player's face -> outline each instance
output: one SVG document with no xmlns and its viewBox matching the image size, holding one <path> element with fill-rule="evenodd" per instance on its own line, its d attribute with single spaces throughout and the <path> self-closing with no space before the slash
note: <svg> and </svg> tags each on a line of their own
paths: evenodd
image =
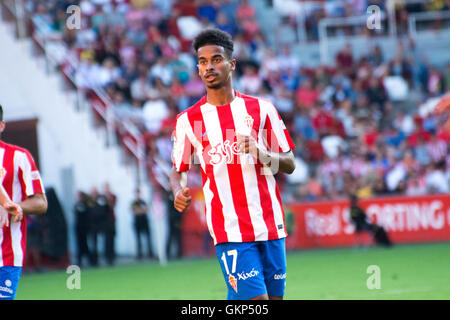
<svg viewBox="0 0 450 320">
<path fill-rule="evenodd" d="M 227 57 L 225 50 L 222 46 L 212 45 L 207 45 L 198 49 L 197 53 L 199 74 L 200 77 L 207 87 L 211 89 L 217 89 L 221 88 L 229 82 L 231 82 L 231 75 L 235 68 L 236 61 Z"/>
</svg>

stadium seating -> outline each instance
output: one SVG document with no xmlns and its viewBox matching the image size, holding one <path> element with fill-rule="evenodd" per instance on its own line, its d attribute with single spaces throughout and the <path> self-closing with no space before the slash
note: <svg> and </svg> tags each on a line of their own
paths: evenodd
<svg viewBox="0 0 450 320">
<path fill-rule="evenodd" d="M 306 200 L 333 199 L 354 192 L 366 195 L 416 192 L 417 181 L 423 184 L 423 192 L 437 192 L 431 177 L 439 173 L 449 181 L 450 175 L 449 137 L 439 131 L 439 120 L 431 115 L 418 116 L 419 104 L 450 90 L 450 62 L 444 53 L 450 45 L 448 38 L 443 42 L 428 34 L 428 46 L 441 49 L 430 51 L 431 60 L 408 37 L 408 16 L 421 11 L 448 12 L 449 8 L 440 1 L 410 5 L 398 5 L 396 9 L 397 37 L 381 42 L 375 42 L 377 35 L 360 35 L 363 29 L 336 27 L 332 34 L 347 34 L 347 41 L 337 38 L 329 42 L 327 64 L 323 65 L 318 58 L 321 46 L 317 28 L 319 20 L 325 18 L 347 18 L 364 14 L 367 3 L 383 6 L 383 1 L 306 1 L 303 21 L 282 11 L 279 7 L 297 9 L 295 1 L 195 1 L 118 1 L 84 1 L 81 9 L 83 22 L 80 30 L 67 30 L 61 14 L 72 1 L 53 1 L 29 0 L 27 4 L 31 33 L 45 32 L 66 49 L 60 67 L 64 74 L 83 81 L 74 84 L 85 88 L 87 93 L 103 92 L 105 98 L 97 105 L 115 110 L 134 110 L 115 118 L 114 126 L 123 146 L 135 157 L 144 149 L 147 155 L 157 152 L 170 166 L 170 150 L 164 149 L 167 144 L 157 142 L 170 140 L 170 121 L 176 113 L 185 109 L 203 95 L 203 85 L 196 75 L 195 59 L 190 51 L 190 44 L 196 30 L 213 26 L 229 31 L 234 36 L 238 66 L 234 82 L 238 90 L 246 89 L 241 80 L 246 65 L 255 65 L 262 84 L 255 94 L 280 102 L 280 111 L 297 145 L 296 156 L 307 162 L 310 175 L 317 178 L 286 189 L 292 191 L 291 198 Z M 169 114 L 168 119 L 158 118 L 147 119 L 139 111 L 149 99 L 157 101 L 162 115 Z M 143 100 L 129 93 L 139 74 L 143 74 L 150 89 Z M 408 154 L 420 153 L 424 150 L 437 155 L 429 161 L 408 160 Z M 323 186 L 313 197 L 307 192 L 309 183 L 318 182 Z M 373 174 L 385 182 L 381 188 L 375 186 L 376 179 L 365 179 Z M 448 32 L 445 18 L 433 27 Z M 336 183 L 331 186 L 326 171 L 335 174 Z M 287 46 L 292 49 L 288 61 L 281 49 Z M 152 174 L 155 163 L 148 157 L 148 174 Z M 325 158 L 328 148 L 334 148 L 333 158 Z M 312 85 L 305 93 L 302 84 L 309 80 Z M 345 148 L 338 144 L 338 136 L 347 142 Z M 282 62 L 298 60 L 289 66 Z M 109 121 L 97 110 L 102 121 Z M 414 126 L 407 132 L 408 122 Z M 151 121 L 151 131 L 145 122 Z M 348 178 L 353 189 L 348 189 Z"/>
</svg>

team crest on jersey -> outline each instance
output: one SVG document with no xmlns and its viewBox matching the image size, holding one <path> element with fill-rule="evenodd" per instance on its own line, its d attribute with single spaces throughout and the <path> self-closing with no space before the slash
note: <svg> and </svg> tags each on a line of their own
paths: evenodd
<svg viewBox="0 0 450 320">
<path fill-rule="evenodd" d="M 40 175 L 38 171 L 32 171 L 31 174 L 31 179 L 34 180 L 38 180 L 40 179 Z"/>
<path fill-rule="evenodd" d="M 246 124 L 246 126 L 250 129 L 254 128 L 253 127 L 254 120 L 253 119 L 250 115 L 247 114 L 244 118 L 244 120 Z"/>
<path fill-rule="evenodd" d="M 231 274 L 230 273 L 228 281 L 229 283 L 236 293 L 238 292 L 237 289 L 237 279 Z"/>
<path fill-rule="evenodd" d="M 0 168 L 0 179 L 2 182 L 5 177 L 7 172 L 5 168 Z"/>
</svg>

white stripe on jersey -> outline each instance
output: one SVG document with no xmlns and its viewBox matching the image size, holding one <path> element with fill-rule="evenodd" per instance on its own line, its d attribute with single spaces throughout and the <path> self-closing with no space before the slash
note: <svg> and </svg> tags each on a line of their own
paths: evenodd
<svg viewBox="0 0 450 320">
<path fill-rule="evenodd" d="M 16 203 L 23 201 L 22 196 L 22 187 L 18 177 L 19 167 L 22 169 L 23 175 L 23 179 L 25 183 L 25 190 L 24 190 L 27 195 L 33 194 L 33 184 L 31 174 L 26 174 L 27 172 L 31 173 L 32 169 L 30 164 L 25 153 L 20 151 L 16 150 L 14 154 L 13 163 L 14 161 L 14 167 L 13 190 L 12 201 Z M 22 236 L 21 226 L 23 222 L 23 220 L 16 223 L 11 220 L 11 224 L 10 228 L 11 236 L 12 248 L 14 256 L 14 266 L 21 266 L 23 263 L 23 252 L 21 244 Z"/>
<path fill-rule="evenodd" d="M 203 190 L 205 200 L 206 218 L 208 228 L 212 238 L 213 238 L 213 243 L 216 244 L 217 240 L 213 229 L 212 216 L 212 211 L 211 204 L 214 194 L 211 190 L 210 187 L 210 180 L 208 179 L 205 183 Z"/>
<path fill-rule="evenodd" d="M 223 161 L 213 166 L 213 170 L 219 197 L 223 207 L 223 213 L 225 221 L 225 230 L 229 242 L 242 242 L 242 236 L 239 227 L 238 218 L 234 206 L 231 187 L 228 172 L 226 161 Z M 208 136 L 209 142 L 212 146 L 217 146 L 222 144 L 224 140 L 222 132 L 217 107 L 206 103 L 200 107 L 202 114 L 206 131 Z"/>
<path fill-rule="evenodd" d="M 21 244 L 22 239 L 22 235 L 21 226 L 23 222 L 23 220 L 18 222 L 13 222 L 13 220 L 10 221 L 11 225 L 10 228 L 11 232 L 12 250 L 13 250 L 14 258 L 14 265 L 17 266 L 22 266 L 23 264 L 23 252 Z"/>
<path fill-rule="evenodd" d="M 279 145 L 283 152 L 286 152 L 290 150 L 289 144 L 284 132 L 286 128 L 283 123 L 280 119 L 275 107 L 274 107 L 272 103 L 266 100 L 262 99 L 258 99 L 261 109 L 263 109 L 268 117 L 270 121 L 272 129 L 272 134 L 274 134 Z M 262 118 L 260 122 L 265 122 L 266 118 Z"/>
<path fill-rule="evenodd" d="M 240 157 L 242 173 L 244 178 L 244 185 L 250 216 L 254 231 L 255 241 L 259 241 L 268 240 L 268 230 L 263 216 L 263 212 L 261 206 L 260 193 L 257 179 L 256 170 L 252 156 L 248 154 L 241 154 Z M 248 114 L 245 104 L 245 101 L 241 98 L 236 98 L 231 105 L 231 110 L 233 117 L 234 124 L 237 133 L 244 133 L 249 130 L 245 126 L 244 116 Z M 246 133 L 250 135 L 250 132 Z"/>
</svg>

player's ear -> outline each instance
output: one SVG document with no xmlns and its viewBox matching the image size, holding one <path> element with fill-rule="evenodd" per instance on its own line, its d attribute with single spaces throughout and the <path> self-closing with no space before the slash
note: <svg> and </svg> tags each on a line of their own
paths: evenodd
<svg viewBox="0 0 450 320">
<path fill-rule="evenodd" d="M 6 122 L 5 121 L 1 121 L 0 124 L 0 133 L 1 133 L 5 130 L 6 124 Z"/>
<path fill-rule="evenodd" d="M 230 65 L 231 71 L 234 71 L 236 66 L 236 59 L 231 59 L 230 61 Z"/>
</svg>

